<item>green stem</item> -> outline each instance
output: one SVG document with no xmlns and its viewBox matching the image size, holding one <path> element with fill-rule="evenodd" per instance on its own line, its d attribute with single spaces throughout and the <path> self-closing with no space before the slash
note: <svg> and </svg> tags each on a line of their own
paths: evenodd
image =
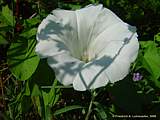
<svg viewBox="0 0 160 120">
<path fill-rule="evenodd" d="M 92 97 L 90 103 L 87 114 L 86 115 L 85 120 L 89 120 L 90 115 L 92 111 L 92 107 L 94 100 L 96 96 L 97 95 L 95 91 L 92 92 Z"/>
<path fill-rule="evenodd" d="M 61 89 L 69 88 L 73 88 L 73 86 L 54 86 L 56 87 L 52 86 L 41 86 L 42 89 L 46 88 L 44 89 L 48 88 L 49 88 L 49 89 L 53 87 L 56 88 L 63 88 Z"/>
</svg>

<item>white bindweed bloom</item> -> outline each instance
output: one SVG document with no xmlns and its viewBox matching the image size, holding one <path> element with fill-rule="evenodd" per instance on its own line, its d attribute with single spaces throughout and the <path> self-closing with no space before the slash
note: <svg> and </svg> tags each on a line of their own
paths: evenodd
<svg viewBox="0 0 160 120">
<path fill-rule="evenodd" d="M 113 83 L 117 81 L 122 80 L 129 72 L 130 65 L 136 58 L 138 53 L 139 45 L 137 37 L 136 28 L 125 23 L 119 18 L 111 11 L 101 5 L 90 5 L 86 7 L 79 10 L 73 11 L 58 9 L 52 11 L 41 23 L 38 28 L 37 38 L 38 42 L 36 46 L 36 51 L 41 58 L 47 58 L 48 63 L 51 68 L 55 71 L 56 79 L 60 81 L 64 85 L 68 85 L 73 84 L 74 89 L 80 91 L 84 91 L 88 89 L 93 89 L 104 86 L 109 82 Z"/>
</svg>

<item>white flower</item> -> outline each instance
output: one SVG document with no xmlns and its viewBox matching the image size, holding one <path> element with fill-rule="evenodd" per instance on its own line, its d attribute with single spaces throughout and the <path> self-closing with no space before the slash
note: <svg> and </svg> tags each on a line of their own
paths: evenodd
<svg viewBox="0 0 160 120">
<path fill-rule="evenodd" d="M 74 89 L 79 91 L 83 91 L 89 89 L 93 89 L 104 86 L 109 82 L 113 83 L 124 78 L 129 72 L 130 65 L 136 58 L 138 53 L 139 45 L 137 37 L 136 28 L 125 23 L 120 19 L 111 11 L 101 5 L 90 5 L 86 7 L 79 10 L 73 11 L 59 9 L 53 10 L 51 14 L 46 17 L 39 26 L 37 36 L 38 43 L 36 47 L 36 51 L 41 58 L 47 58 L 49 66 L 55 71 L 56 78 L 63 84 L 68 85 L 73 84 Z"/>
</svg>

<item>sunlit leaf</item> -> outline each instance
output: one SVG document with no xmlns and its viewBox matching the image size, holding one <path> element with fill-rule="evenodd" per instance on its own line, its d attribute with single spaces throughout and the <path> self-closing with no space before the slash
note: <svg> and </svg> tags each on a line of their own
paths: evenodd
<svg viewBox="0 0 160 120">
<path fill-rule="evenodd" d="M 96 0 L 88 0 L 92 3 L 96 3 Z"/>
<path fill-rule="evenodd" d="M 32 28 L 28 30 L 23 32 L 23 33 L 20 34 L 20 36 L 27 38 L 29 38 L 35 36 L 37 32 L 37 29 L 36 28 Z"/>
<path fill-rule="evenodd" d="M 35 83 L 32 89 L 32 93 L 31 96 L 41 96 L 41 92 L 38 85 L 36 84 Z"/>
<path fill-rule="evenodd" d="M 160 33 L 159 33 L 154 36 L 154 40 L 160 42 Z"/>
<path fill-rule="evenodd" d="M 51 120 L 51 115 L 52 117 L 51 112 L 51 107 L 55 106 L 53 105 L 59 100 L 56 98 L 59 98 L 59 91 L 58 93 L 59 89 L 55 89 L 55 87 L 57 83 L 57 81 L 55 80 L 53 85 L 49 92 L 43 91 L 42 90 L 43 101 L 44 99 L 45 113 L 45 119 L 47 120 Z"/>
<path fill-rule="evenodd" d="M 35 71 L 39 63 L 39 58 L 36 54 L 34 50 L 34 49 L 36 42 L 35 40 L 25 40 L 18 42 L 14 43 L 13 42 L 8 50 L 8 63 L 11 71 L 14 76 L 19 80 L 26 80 L 30 78 Z"/>
<path fill-rule="evenodd" d="M 155 43 L 153 42 L 155 41 L 140 41 L 141 48 L 146 48 Z"/>
<path fill-rule="evenodd" d="M 51 108 L 49 106 L 45 106 L 45 120 L 52 120 Z"/>
<path fill-rule="evenodd" d="M 57 94 L 59 90 L 60 89 L 55 89 L 55 87 L 57 83 L 57 81 L 54 81 L 54 83 L 52 87 L 49 92 L 43 91 L 42 92 L 43 97 L 44 101 L 44 105 L 47 106 L 52 106 L 54 102 L 54 100 L 57 100 L 55 99 L 58 94 Z"/>
<path fill-rule="evenodd" d="M 31 95 L 30 89 L 29 86 L 29 81 L 26 81 L 25 86 L 25 91 L 24 95 L 28 96 Z"/>
<path fill-rule="evenodd" d="M 40 19 L 36 18 L 31 18 L 33 19 L 27 19 L 26 21 L 26 25 L 30 27 L 39 23 L 40 23 Z"/>
<path fill-rule="evenodd" d="M 160 54 L 159 56 L 158 51 L 155 45 L 156 44 L 151 44 L 146 51 L 145 51 L 143 64 L 145 68 L 146 68 L 149 73 L 150 71 L 150 73 L 153 77 L 154 79 L 158 79 L 160 76 L 160 64 L 159 59 L 160 61 Z"/>
<path fill-rule="evenodd" d="M 9 6 L 6 6 L 2 7 L 2 9 L 1 18 L 2 22 L 6 23 L 6 24 L 11 26 L 14 27 L 15 23 L 15 17 L 14 19 L 13 12 L 7 7 Z"/>
</svg>

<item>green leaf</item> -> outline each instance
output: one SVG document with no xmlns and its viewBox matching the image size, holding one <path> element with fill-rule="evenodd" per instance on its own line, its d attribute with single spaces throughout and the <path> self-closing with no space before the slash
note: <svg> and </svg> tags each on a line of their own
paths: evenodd
<svg viewBox="0 0 160 120">
<path fill-rule="evenodd" d="M 148 72 L 152 75 L 154 79 L 158 79 L 160 76 L 160 61 L 159 63 L 160 59 L 160 56 L 158 52 L 158 50 L 155 45 L 156 44 L 151 44 L 145 52 L 144 57 L 143 64 L 144 68 L 146 68 Z"/>
<path fill-rule="evenodd" d="M 55 80 L 53 85 L 49 92 L 42 90 L 42 94 L 45 108 L 45 119 L 47 120 L 51 120 L 51 115 L 52 117 L 51 112 L 51 107 L 55 106 L 53 105 L 59 100 L 56 98 L 59 98 L 59 90 L 61 89 L 55 89 L 55 87 L 57 83 L 57 81 Z"/>
<path fill-rule="evenodd" d="M 29 84 L 29 81 L 26 81 L 25 84 L 25 91 L 24 95 L 29 96 L 31 95 Z"/>
<path fill-rule="evenodd" d="M 35 17 L 36 18 L 28 19 L 26 20 L 25 23 L 27 25 L 30 27 L 35 25 L 39 23 L 40 23 L 40 19 Z"/>
<path fill-rule="evenodd" d="M 8 42 L 4 37 L 0 35 L 0 44 L 8 44 Z"/>
<path fill-rule="evenodd" d="M 46 86 L 53 85 L 54 80 L 55 78 L 53 70 L 48 66 L 46 59 L 41 59 L 37 68 L 35 72 L 31 78 L 30 81 L 30 86 L 32 86 L 31 89 L 33 86 L 31 85 L 36 84 L 41 88 L 41 86 Z M 50 90 L 51 89 L 44 89 L 42 90 L 48 93 Z"/>
<path fill-rule="evenodd" d="M 14 27 L 15 23 L 15 17 L 14 19 L 13 12 L 7 7 L 9 6 L 6 6 L 2 7 L 2 9 L 1 18 L 2 22 L 6 23 L 6 24 L 11 26 Z"/>
<path fill-rule="evenodd" d="M 95 108 L 93 109 L 97 112 L 97 116 L 98 116 L 100 120 L 106 120 L 107 118 L 107 116 L 105 112 L 103 111 L 102 110 L 102 109 Z"/>
<path fill-rule="evenodd" d="M 42 102 L 41 97 L 39 96 L 32 96 L 31 98 L 34 105 L 37 109 L 38 112 L 41 117 L 43 116 L 43 109 L 41 108 L 44 108 Z"/>
<path fill-rule="evenodd" d="M 72 10 L 76 10 L 81 8 L 82 6 L 77 4 L 75 5 L 71 4 L 73 5 L 68 5 Z"/>
<path fill-rule="evenodd" d="M 154 36 L 154 40 L 160 42 L 160 33 L 159 33 Z"/>
<path fill-rule="evenodd" d="M 32 89 L 32 93 L 31 96 L 41 96 L 41 90 L 40 90 L 38 85 L 36 84 L 34 84 Z"/>
<path fill-rule="evenodd" d="M 44 105 L 46 106 L 50 104 L 51 103 L 53 103 L 50 101 L 54 100 L 55 95 L 55 91 L 52 87 L 49 93 L 48 93 L 44 91 L 42 91 L 42 95 L 44 100 Z"/>
<path fill-rule="evenodd" d="M 94 3 L 96 3 L 96 0 L 89 0 L 89 2 Z"/>
<path fill-rule="evenodd" d="M 1 25 L 0 23 L 0 30 L 1 32 L 5 32 L 5 33 L 11 30 L 12 30 L 14 29 L 10 26 L 6 25 Z"/>
<path fill-rule="evenodd" d="M 30 29 L 26 31 L 25 31 L 19 35 L 21 36 L 28 39 L 36 35 L 37 31 L 37 28 L 33 28 L 31 29 Z"/>
<path fill-rule="evenodd" d="M 29 81 L 29 88 L 32 94 L 31 96 L 34 97 L 38 96 L 42 99 L 40 99 L 41 104 L 40 105 L 42 106 L 37 109 L 44 109 L 40 111 L 39 112 L 44 119 L 46 120 L 50 120 L 51 118 L 51 112 L 50 110 L 54 103 L 56 103 L 58 99 L 56 98 L 59 98 L 59 89 L 55 89 L 55 87 L 57 83 L 57 81 L 53 79 L 55 79 L 55 78 L 53 70 L 48 66 L 46 59 L 42 59 L 44 60 L 40 60 L 39 64 L 35 72 L 32 76 Z M 53 85 L 53 87 L 45 89 L 42 88 L 42 86 L 47 86 L 49 85 Z"/>
<path fill-rule="evenodd" d="M 56 99 L 55 99 L 57 96 L 58 94 L 59 96 L 58 91 L 61 89 L 55 89 L 55 87 L 57 83 L 57 81 L 55 80 L 53 85 L 49 92 L 43 90 L 42 93 L 44 101 L 44 105 L 47 106 L 53 106 L 53 102 L 54 104 L 55 102 Z"/>
<path fill-rule="evenodd" d="M 79 4 L 75 4 L 65 3 L 60 3 L 60 8 L 65 8 L 73 10 L 75 10 L 79 9 L 83 6 Z"/>
<path fill-rule="evenodd" d="M 79 105 L 73 105 L 71 106 L 67 106 L 58 110 L 57 109 L 54 113 L 54 115 L 58 115 L 69 111 L 77 109 L 80 109 L 85 108 Z"/>
<path fill-rule="evenodd" d="M 49 106 L 45 106 L 45 120 L 52 120 L 51 108 Z"/>
<path fill-rule="evenodd" d="M 96 102 L 93 103 L 95 104 L 96 108 L 93 109 L 97 112 L 97 116 L 98 115 L 100 119 L 105 120 L 107 119 L 107 115 L 104 108 L 103 107 L 100 103 Z"/>
<path fill-rule="evenodd" d="M 111 1 L 110 0 L 106 0 L 105 4 L 106 2 L 106 6 L 108 6 L 109 8 Z"/>
<path fill-rule="evenodd" d="M 13 42 L 8 50 L 8 54 L 7 52 L 8 58 L 8 64 L 13 75 L 19 80 L 26 80 L 30 78 L 35 71 L 39 63 L 39 58 L 36 54 L 34 50 L 36 43 L 36 41 L 34 40 L 21 40 L 21 41 L 14 43 Z"/>
<path fill-rule="evenodd" d="M 58 101 L 60 96 L 60 94 L 56 94 L 55 98 L 52 105 L 54 106 Z"/>
<path fill-rule="evenodd" d="M 140 41 L 141 48 L 147 48 L 153 44 L 154 44 L 154 41 Z"/>
</svg>

